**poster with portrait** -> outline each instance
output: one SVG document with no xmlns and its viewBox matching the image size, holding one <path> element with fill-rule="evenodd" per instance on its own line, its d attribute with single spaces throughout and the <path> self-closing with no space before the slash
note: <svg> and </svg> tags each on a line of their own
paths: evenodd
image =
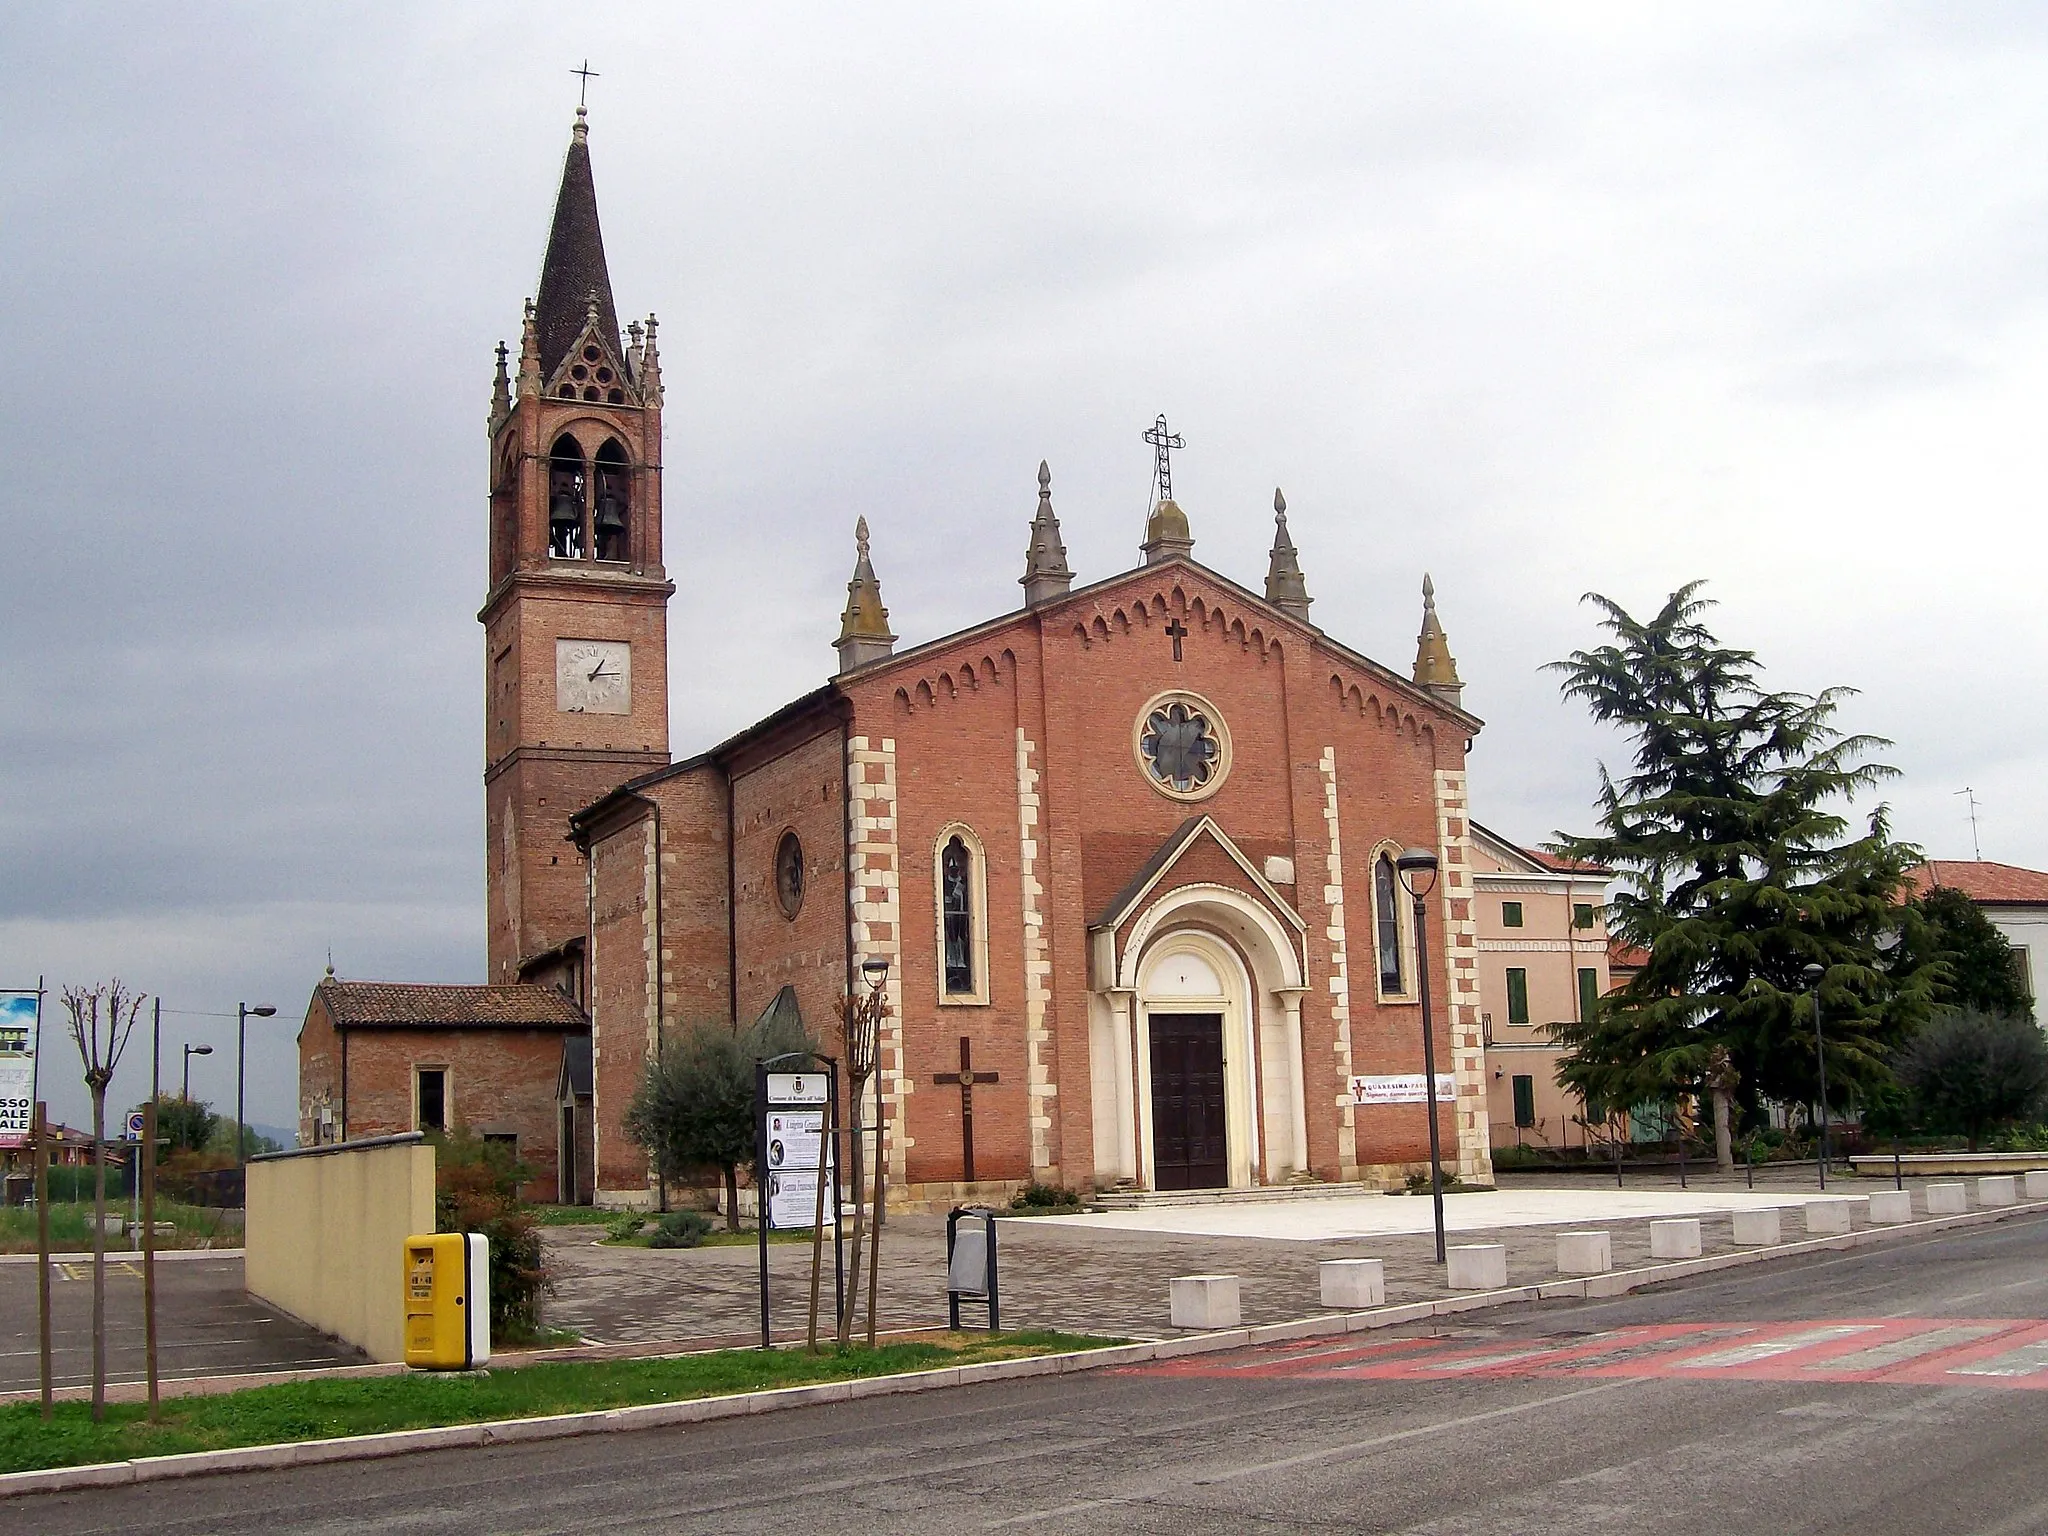
<svg viewBox="0 0 2048 1536">
<path fill-rule="evenodd" d="M 764 1173 L 770 1230 L 807 1230 L 813 1226 L 819 1207 L 818 1191 L 821 1156 L 827 1183 L 823 1205 L 825 1226 L 832 1226 L 837 1213 L 831 1182 L 834 1169 L 824 1131 L 824 1103 L 829 1079 L 822 1073 L 794 1074 L 767 1074 L 766 1117 L 764 1139 L 767 1155 Z"/>
<path fill-rule="evenodd" d="M 27 1146 L 33 1127 L 33 1107 L 35 1091 L 35 1055 L 38 1045 L 41 996 L 38 992 L 0 991 L 0 1148 Z"/>
</svg>

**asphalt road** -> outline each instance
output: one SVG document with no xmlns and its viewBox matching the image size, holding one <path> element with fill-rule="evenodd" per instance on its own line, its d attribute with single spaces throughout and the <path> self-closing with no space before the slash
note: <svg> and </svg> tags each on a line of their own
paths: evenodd
<svg viewBox="0 0 2048 1536">
<path fill-rule="evenodd" d="M 2024 1218 L 1948 1236 L 1734 1272 L 1615 1301 L 1527 1305 L 1400 1336 L 1355 1335 L 1130 1369 L 808 1409 L 700 1427 L 25 1499 L 0 1508 L 8 1528 L 43 1532 L 337 1532 L 362 1528 L 482 1531 L 947 1531 L 957 1529 L 1196 1533 L 1313 1530 L 1432 1533 L 1639 1533 L 1691 1529 L 1740 1532 L 2019 1536 L 2048 1531 L 2048 1366 L 2048 1218 Z"/>
</svg>

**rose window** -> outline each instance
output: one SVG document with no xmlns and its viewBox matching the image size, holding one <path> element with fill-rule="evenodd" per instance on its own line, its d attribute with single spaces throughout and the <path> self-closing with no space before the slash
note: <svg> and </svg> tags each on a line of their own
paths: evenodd
<svg viewBox="0 0 2048 1536">
<path fill-rule="evenodd" d="M 1139 738 L 1140 757 L 1159 785 L 1179 795 L 1200 794 L 1216 781 L 1223 761 L 1219 735 L 1206 710 L 1184 699 L 1173 699 L 1150 710 Z"/>
</svg>

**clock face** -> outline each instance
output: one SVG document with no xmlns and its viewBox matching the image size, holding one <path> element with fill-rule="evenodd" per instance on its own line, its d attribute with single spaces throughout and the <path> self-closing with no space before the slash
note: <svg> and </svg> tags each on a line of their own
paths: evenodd
<svg viewBox="0 0 2048 1536">
<path fill-rule="evenodd" d="M 560 712 L 623 715 L 631 713 L 630 644 L 622 641 L 557 639 L 557 707 Z"/>
</svg>

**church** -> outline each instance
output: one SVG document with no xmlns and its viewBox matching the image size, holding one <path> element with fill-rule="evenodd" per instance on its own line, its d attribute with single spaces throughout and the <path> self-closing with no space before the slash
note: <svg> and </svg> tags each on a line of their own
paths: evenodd
<svg viewBox="0 0 2048 1536">
<path fill-rule="evenodd" d="M 623 1114 L 664 1034 L 707 1021 L 750 1023 L 769 1008 L 792 1009 L 833 1050 L 837 1002 L 887 967 L 879 1069 L 892 1203 L 999 1197 L 1031 1181 L 1084 1191 L 1222 1189 L 1337 1181 L 1396 1184 L 1428 1159 L 1421 1005 L 1426 966 L 1446 1163 L 1469 1181 L 1492 1176 L 1465 761 L 1477 734 L 1426 577 L 1413 666 L 1382 666 L 1320 629 L 1278 492 L 1270 564 L 1255 588 L 1198 563 L 1193 521 L 1173 498 L 1170 430 L 1154 423 L 1155 495 L 1132 568 L 1084 580 L 1069 568 L 1047 464 L 1019 489 L 1020 591 L 989 594 L 987 620 L 945 637 L 900 643 L 882 594 L 893 528 L 857 526 L 832 675 L 731 738 L 673 760 L 668 735 L 661 363 L 654 317 L 620 327 L 605 261 L 585 115 L 578 109 L 536 296 L 527 305 L 515 364 L 501 344 L 489 418 L 489 582 L 483 605 L 488 988 L 461 988 L 524 1020 L 544 987 L 588 1017 L 525 1058 L 533 1112 L 498 1128 L 570 1198 L 628 1207 L 658 1198 L 648 1159 L 623 1133 Z M 382 1029 L 378 1041 L 417 1060 L 472 1002 L 397 999 L 429 1023 Z M 1417 845 L 1438 855 L 1421 956 L 1395 858 Z M 342 1117 L 341 1135 L 411 1128 L 401 1096 Z M 308 1071 L 312 1023 L 302 1041 L 302 1119 L 333 1099 L 334 1083 Z M 509 1054 L 472 1104 L 514 1101 Z M 458 1069 L 441 1064 L 434 1104 L 463 1103 Z M 324 1017 L 348 1015 L 351 983 L 329 977 Z"/>
</svg>

